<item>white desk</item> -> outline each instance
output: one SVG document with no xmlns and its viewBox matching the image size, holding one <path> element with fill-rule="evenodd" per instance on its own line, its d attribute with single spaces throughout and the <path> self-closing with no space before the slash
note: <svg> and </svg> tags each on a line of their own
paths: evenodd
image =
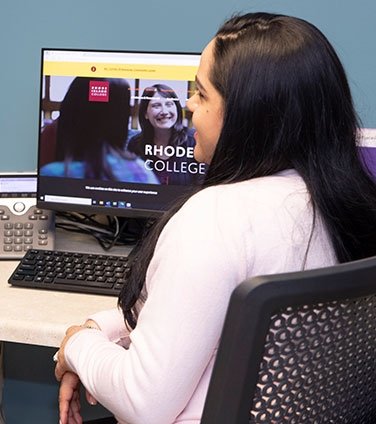
<svg viewBox="0 0 376 424">
<path fill-rule="evenodd" d="M 12 353 L 19 351 L 21 355 L 16 355 L 16 364 L 12 355 L 9 361 L 13 358 L 10 375 L 16 368 L 18 380 L 6 381 L 5 385 L 10 393 L 18 393 L 3 397 L 8 400 L 7 420 L 11 422 L 27 422 L 37 422 L 41 424 L 57 422 L 58 416 L 57 397 L 58 383 L 51 387 L 51 378 L 54 382 L 52 355 L 50 348 L 58 347 L 69 325 L 83 323 L 87 316 L 98 311 L 116 307 L 117 303 L 117 296 L 102 296 L 46 290 L 31 289 L 15 287 L 8 284 L 7 280 L 17 265 L 17 261 L 0 261 L 0 351 L 4 342 L 16 342 L 18 345 L 7 344 L 8 348 L 12 345 Z M 88 236 L 57 230 L 55 250 L 76 251 L 105 254 L 101 246 Z M 83 402 L 83 416 L 87 419 L 93 419 L 109 415 L 101 406 L 89 407 Z M 106 253 L 112 255 L 127 255 L 131 249 L 126 247 L 116 247 Z M 1 417 L 2 397 L 2 363 L 0 359 L 0 424 L 5 424 Z M 39 356 L 30 358 L 30 352 L 36 348 Z M 27 354 L 23 345 L 29 345 Z M 30 373 L 24 368 L 37 370 Z M 39 375 L 37 380 L 34 374 Z M 24 364 L 27 357 L 27 365 Z"/>
<path fill-rule="evenodd" d="M 116 307 L 117 303 L 117 297 L 72 293 L 48 290 L 31 289 L 14 287 L 8 284 L 7 280 L 17 265 L 17 261 L 0 261 L 0 341 L 14 342 L 52 347 L 58 347 L 69 325 L 83 323 L 86 317 L 95 312 Z M 100 246 L 89 239 L 77 234 L 66 235 L 58 232 L 56 240 L 56 250 L 78 251 L 94 253 L 104 253 Z M 121 254 L 126 255 L 130 250 L 125 247 L 118 247 L 107 254 Z"/>
<path fill-rule="evenodd" d="M 67 327 L 73 324 L 81 324 L 88 315 L 98 311 L 111 308 L 116 306 L 117 298 L 113 297 L 42 290 L 13 287 L 8 284 L 7 279 L 15 268 L 16 262 L 0 262 L 0 340 L 46 346 L 59 346 Z"/>
</svg>

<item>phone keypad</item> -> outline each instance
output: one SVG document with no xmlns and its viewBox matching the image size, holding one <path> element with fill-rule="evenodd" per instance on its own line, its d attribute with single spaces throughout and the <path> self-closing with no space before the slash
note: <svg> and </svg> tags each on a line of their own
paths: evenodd
<svg viewBox="0 0 376 424">
<path fill-rule="evenodd" d="M 22 258 L 26 251 L 32 248 L 47 249 L 53 249 L 54 239 L 51 235 L 53 232 L 53 216 L 52 212 L 33 207 L 31 207 L 23 214 L 19 216 L 15 216 L 8 207 L 0 206 L 0 237 L 1 245 L 0 258 L 5 259 Z M 22 201 L 14 204 L 13 209 L 20 211 Z"/>
</svg>

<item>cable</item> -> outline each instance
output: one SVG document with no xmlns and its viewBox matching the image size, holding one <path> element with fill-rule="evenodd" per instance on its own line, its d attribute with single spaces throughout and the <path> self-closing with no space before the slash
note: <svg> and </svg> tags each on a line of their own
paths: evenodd
<svg viewBox="0 0 376 424">
<path fill-rule="evenodd" d="M 124 245 L 134 245 L 141 239 L 145 228 L 153 224 L 154 220 L 142 218 L 126 218 L 114 216 L 89 215 L 73 212 L 56 212 L 56 227 L 68 231 L 86 234 L 96 239 L 96 240 L 106 252 L 115 246 Z M 101 219 L 107 219 L 107 223 L 101 222 Z"/>
</svg>

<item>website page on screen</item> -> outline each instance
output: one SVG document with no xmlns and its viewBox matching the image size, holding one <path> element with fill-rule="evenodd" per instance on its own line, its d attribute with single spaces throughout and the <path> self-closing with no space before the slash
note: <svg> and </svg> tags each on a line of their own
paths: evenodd
<svg viewBox="0 0 376 424">
<path fill-rule="evenodd" d="M 195 162 L 193 153 L 195 144 L 191 115 L 185 103 L 195 90 L 195 77 L 199 61 L 199 53 L 157 53 L 43 49 L 42 54 L 38 167 L 38 202 L 52 209 L 70 209 L 94 208 L 98 212 L 107 213 L 110 208 L 113 214 L 125 210 L 157 212 L 166 210 L 175 199 L 200 184 L 205 174 L 205 164 Z"/>
</svg>

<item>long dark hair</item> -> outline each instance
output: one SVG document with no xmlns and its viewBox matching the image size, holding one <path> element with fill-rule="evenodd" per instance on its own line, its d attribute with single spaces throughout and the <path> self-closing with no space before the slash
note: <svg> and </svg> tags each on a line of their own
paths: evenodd
<svg viewBox="0 0 376 424">
<path fill-rule="evenodd" d="M 114 79 L 77 77 L 72 82 L 61 104 L 57 130 L 57 159 L 65 162 L 67 169 L 71 161 L 81 161 L 85 163 L 85 178 L 114 178 L 111 168 L 106 160 L 106 155 L 111 149 L 116 151 L 121 155 L 125 155 L 124 150 L 127 137 L 130 112 L 130 87 L 127 81 L 123 79 Z M 107 102 L 94 102 L 88 100 L 89 92 L 89 83 L 93 81 L 108 82 L 109 88 L 109 98 Z"/>
<path fill-rule="evenodd" d="M 216 149 L 205 178 L 203 187 L 231 183 L 269 175 L 293 167 L 303 178 L 310 193 L 314 214 L 319 214 L 323 219 L 339 263 L 376 255 L 376 184 L 362 166 L 357 148 L 358 120 L 356 116 L 346 75 L 338 57 L 327 39 L 316 27 L 301 19 L 265 13 L 256 13 L 230 18 L 216 33 L 214 48 L 214 61 L 209 79 L 224 99 L 224 117 L 223 126 Z M 163 218 L 136 255 L 135 267 L 131 272 L 129 282 L 120 295 L 119 304 L 122 308 L 127 324 L 134 328 L 137 320 L 136 300 L 143 301 L 140 294 L 159 232 L 170 218 L 181 206 L 181 202 Z"/>
<path fill-rule="evenodd" d="M 150 102 L 155 95 L 156 94 L 164 98 L 168 98 L 173 99 L 177 110 L 177 118 L 175 123 L 172 127 L 169 141 L 169 145 L 176 146 L 181 144 L 187 140 L 187 128 L 183 126 L 182 122 L 183 118 L 182 106 L 176 93 L 172 88 L 164 84 L 155 84 L 144 89 L 140 103 L 138 115 L 139 122 L 141 129 L 140 133 L 133 137 L 128 146 L 128 149 L 132 152 L 144 158 L 145 146 L 147 144 L 154 144 L 154 128 L 146 117 L 147 109 Z"/>
</svg>

